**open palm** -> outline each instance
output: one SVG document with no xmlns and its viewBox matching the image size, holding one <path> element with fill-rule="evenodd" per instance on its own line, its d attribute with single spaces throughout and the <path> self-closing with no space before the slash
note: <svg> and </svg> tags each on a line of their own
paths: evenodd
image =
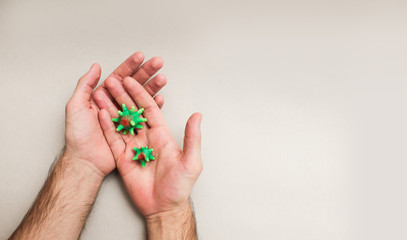
<svg viewBox="0 0 407 240">
<path fill-rule="evenodd" d="M 202 170 L 202 164 L 200 154 L 200 128 L 201 114 L 197 113 L 192 115 L 187 123 L 184 142 L 184 150 L 180 149 L 173 138 L 155 101 L 139 82 L 130 77 L 126 77 L 122 84 L 116 81 L 106 81 L 106 87 L 118 105 L 125 104 L 129 107 L 144 108 L 143 116 L 148 119 L 147 123 L 143 123 L 143 128 L 138 130 L 136 135 L 124 135 L 116 131 L 112 118 L 118 117 L 116 104 L 102 91 L 95 91 L 96 104 L 102 109 L 99 114 L 99 119 L 105 136 L 114 156 L 118 168 L 130 197 L 145 217 L 153 214 L 175 210 L 188 204 L 189 195 L 193 185 Z M 148 162 L 144 169 L 139 162 L 131 159 L 136 155 L 132 148 L 146 146 L 154 149 L 153 154 L 155 160 Z"/>
<path fill-rule="evenodd" d="M 88 72 L 80 79 L 72 97 L 66 106 L 66 146 L 65 153 L 79 159 L 87 161 L 91 163 L 100 171 L 102 175 L 106 175 L 114 169 L 116 165 L 110 149 L 106 141 L 98 120 L 98 113 L 99 109 L 95 103 L 92 93 L 98 82 L 101 74 L 101 69 L 98 64 L 94 64 Z M 138 81 L 143 84 L 163 66 L 161 58 L 153 58 L 142 65 L 145 56 L 140 52 L 136 52 L 120 65 L 107 79 L 107 81 L 115 81 L 122 82 L 124 77 L 129 76 L 137 77 Z M 166 78 L 162 75 L 158 75 L 145 85 L 146 91 L 153 97 L 166 83 Z M 162 96 L 156 96 L 155 101 L 160 108 L 164 102 Z M 102 91 L 108 94 L 104 82 L 97 90 Z"/>
</svg>

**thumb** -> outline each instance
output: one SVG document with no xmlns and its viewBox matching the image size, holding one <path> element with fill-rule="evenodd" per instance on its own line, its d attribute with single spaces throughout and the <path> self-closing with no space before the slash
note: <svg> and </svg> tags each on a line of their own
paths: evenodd
<svg viewBox="0 0 407 240">
<path fill-rule="evenodd" d="M 79 103 L 89 102 L 93 90 L 96 86 L 99 81 L 101 74 L 101 69 L 99 64 L 95 63 L 85 75 L 80 78 L 77 85 L 73 95 L 71 99 L 71 101 Z"/>
<path fill-rule="evenodd" d="M 185 132 L 183 150 L 184 154 L 183 155 L 183 161 L 186 167 L 189 168 L 196 169 L 200 171 L 202 170 L 201 151 L 201 131 L 200 126 L 202 118 L 202 113 L 194 113 L 189 119 L 186 125 Z"/>
</svg>

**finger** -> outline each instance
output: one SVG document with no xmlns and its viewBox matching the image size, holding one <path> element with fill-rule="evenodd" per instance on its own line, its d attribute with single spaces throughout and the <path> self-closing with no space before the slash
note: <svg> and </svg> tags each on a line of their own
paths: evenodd
<svg viewBox="0 0 407 240">
<path fill-rule="evenodd" d="M 109 92 L 119 106 L 121 106 L 124 102 L 129 109 L 134 106 L 136 106 L 136 105 L 133 100 L 126 91 L 123 86 L 121 82 L 114 78 L 109 78 L 105 81 L 106 83 L 106 87 Z"/>
<path fill-rule="evenodd" d="M 160 110 L 153 98 L 149 95 L 147 91 L 134 79 L 130 77 L 126 77 L 123 82 L 126 90 L 130 95 L 136 103 L 139 108 L 144 108 L 143 115 L 148 119 L 147 123 L 151 128 L 154 127 L 164 126 L 166 125 Z"/>
<path fill-rule="evenodd" d="M 95 91 L 94 96 L 95 101 L 100 109 L 104 109 L 108 111 L 110 116 L 113 118 L 119 118 L 118 109 L 115 104 L 113 104 L 112 100 L 107 96 L 108 92 L 103 91 L 99 89 Z M 123 139 L 126 143 L 132 140 L 130 137 L 123 136 Z M 143 133 L 140 128 L 139 130 L 138 128 L 138 134 L 142 134 Z M 144 123 L 140 123 L 143 127 L 147 127 L 147 125 L 143 122 Z"/>
<path fill-rule="evenodd" d="M 162 68 L 164 64 L 163 60 L 159 57 L 153 57 L 142 65 L 132 76 L 135 79 L 142 85 L 143 85 L 156 73 Z"/>
<path fill-rule="evenodd" d="M 118 109 L 111 99 L 107 94 L 109 94 L 104 88 L 100 88 L 94 92 L 94 99 L 97 105 L 100 109 L 104 109 L 108 111 L 111 117 L 118 117 Z"/>
<path fill-rule="evenodd" d="M 154 99 L 157 105 L 160 109 L 163 107 L 164 103 L 164 97 L 162 95 L 158 95 L 154 97 Z"/>
<path fill-rule="evenodd" d="M 128 109 L 130 109 L 134 106 L 134 110 L 138 110 L 137 106 L 129 95 L 124 88 L 122 83 L 121 83 L 117 80 L 113 78 L 110 78 L 106 80 L 106 86 L 108 90 L 111 95 L 115 100 L 118 105 L 122 106 L 122 103 L 126 105 Z M 138 123 L 142 126 L 140 130 L 139 128 L 137 131 L 139 134 L 140 132 L 144 127 L 145 130 L 148 125 L 144 122 L 143 122 Z M 131 135 L 134 135 L 133 131 L 130 131 Z M 145 115 L 140 115 L 141 119 Z M 125 141 L 130 140 L 127 138 L 125 138 Z M 123 134 L 126 134 L 127 131 L 124 131 Z"/>
<path fill-rule="evenodd" d="M 136 72 L 144 61 L 144 54 L 141 52 L 137 52 L 135 53 L 129 57 L 121 64 L 114 70 L 112 74 L 115 75 L 120 80 L 124 79 L 124 77 L 129 76 L 131 76 L 136 73 Z"/>
<path fill-rule="evenodd" d="M 166 79 L 165 75 L 159 74 L 156 76 L 151 80 L 144 86 L 147 92 L 152 96 L 156 95 L 167 83 L 167 79 Z"/>
<path fill-rule="evenodd" d="M 200 126 L 202 118 L 202 114 L 198 113 L 194 113 L 189 119 L 186 125 L 185 132 L 183 150 L 183 156 L 182 160 L 187 169 L 200 172 L 202 170 L 201 151 L 201 133 Z"/>
<path fill-rule="evenodd" d="M 94 89 L 94 92 L 99 91 L 103 91 L 105 94 L 116 107 L 119 108 L 119 106 L 109 92 L 105 87 L 101 88 L 97 88 L 95 91 Z"/>
<path fill-rule="evenodd" d="M 124 152 L 125 148 L 125 144 L 120 134 L 117 133 L 114 125 L 111 119 L 111 116 L 106 109 L 102 109 L 99 113 L 99 121 L 103 131 L 106 139 L 114 156 L 115 159 L 119 159 L 120 155 Z"/>
<path fill-rule="evenodd" d="M 101 74 L 101 69 L 99 65 L 100 64 L 95 63 L 86 74 L 79 79 L 78 83 L 71 99 L 71 101 L 78 103 L 89 103 L 93 89 L 95 88 L 100 78 Z"/>
</svg>

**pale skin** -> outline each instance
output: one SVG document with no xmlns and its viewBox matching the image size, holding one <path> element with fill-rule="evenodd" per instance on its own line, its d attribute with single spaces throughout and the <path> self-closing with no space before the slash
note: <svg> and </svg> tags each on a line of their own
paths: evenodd
<svg viewBox="0 0 407 240">
<path fill-rule="evenodd" d="M 111 148 L 119 171 L 128 192 L 135 205 L 146 218 L 149 237 L 151 239 L 194 239 L 196 235 L 193 225 L 182 234 L 181 230 L 185 224 L 185 217 L 193 221 L 193 216 L 189 201 L 189 197 L 192 187 L 202 170 L 201 154 L 200 150 L 201 142 L 200 124 L 202 117 L 201 113 L 196 113 L 191 116 L 186 125 L 183 151 L 179 148 L 172 136 L 157 105 L 148 93 L 134 78 L 126 77 L 122 84 L 114 81 L 107 81 L 106 85 L 108 90 L 117 103 L 144 109 L 143 116 L 148 119 L 147 123 L 143 123 L 144 127 L 137 131 L 137 136 L 117 134 L 115 127 L 111 119 L 118 117 L 117 109 L 110 98 L 101 91 L 96 91 L 95 96 L 96 102 L 101 109 L 99 113 L 99 119 L 107 141 Z M 133 147 L 147 146 L 154 149 L 154 155 L 157 160 L 151 161 L 143 168 L 138 164 L 131 160 L 134 155 Z M 183 238 L 179 235 L 170 235 L 171 228 L 179 231 Z"/>
<path fill-rule="evenodd" d="M 176 145 L 169 132 L 159 110 L 165 102 L 161 95 L 153 97 L 166 83 L 165 75 L 157 75 L 145 84 L 164 64 L 160 58 L 153 58 L 143 64 L 144 56 L 140 51 L 131 56 L 116 69 L 97 90 L 93 92 L 99 80 L 101 72 L 100 66 L 96 64 L 80 79 L 73 95 L 66 106 L 66 145 L 65 150 L 37 198 L 34 204 L 10 239 L 78 239 L 86 219 L 94 202 L 104 177 L 118 167 L 130 196 L 145 218 L 150 239 L 196 239 L 194 218 L 188 200 L 191 189 L 202 168 L 200 156 L 200 126 L 201 114 L 194 114 L 188 121 L 183 153 Z M 110 112 L 120 103 L 120 96 L 117 97 L 113 83 L 127 88 L 136 83 L 137 88 L 131 89 L 126 97 L 134 99 L 137 104 L 143 105 L 146 110 L 144 115 L 150 120 L 134 139 L 110 130 L 112 125 Z M 139 164 L 124 157 L 131 154 L 130 142 L 136 144 L 150 145 L 154 147 L 157 161 L 149 162 L 144 170 Z M 182 226 L 175 224 L 174 219 L 182 222 Z M 133 182 L 145 182 L 144 187 Z M 117 140 L 119 137 L 124 145 Z"/>
</svg>

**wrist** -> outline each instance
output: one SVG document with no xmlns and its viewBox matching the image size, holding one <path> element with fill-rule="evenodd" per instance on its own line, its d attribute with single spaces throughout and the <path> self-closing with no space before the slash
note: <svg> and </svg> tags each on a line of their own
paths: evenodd
<svg viewBox="0 0 407 240">
<path fill-rule="evenodd" d="M 78 158 L 74 156 L 67 151 L 65 151 L 60 158 L 56 164 L 54 170 L 53 169 L 54 174 L 63 175 L 65 180 L 72 181 L 81 185 L 89 190 L 94 189 L 99 189 L 105 176 L 94 164 L 86 160 Z"/>
<path fill-rule="evenodd" d="M 148 233 L 149 240 L 156 239 L 197 239 L 196 234 L 195 220 L 193 211 L 191 206 L 188 201 L 187 203 L 175 209 L 170 210 L 153 214 L 146 216 L 146 220 Z"/>
<path fill-rule="evenodd" d="M 152 223 L 163 223 L 168 222 L 174 219 L 186 216 L 190 213 L 192 213 L 192 209 L 190 203 L 189 205 L 189 201 L 184 204 L 180 205 L 180 206 L 173 209 L 156 213 L 145 216 L 147 224 Z"/>
<path fill-rule="evenodd" d="M 73 172 L 79 176 L 84 175 L 88 175 L 89 179 L 95 181 L 102 180 L 106 175 L 101 171 L 90 161 L 89 160 L 80 158 L 76 156 L 68 149 L 66 149 L 58 161 L 56 166 L 59 165 L 64 168 L 68 168 L 73 170 Z"/>
</svg>

